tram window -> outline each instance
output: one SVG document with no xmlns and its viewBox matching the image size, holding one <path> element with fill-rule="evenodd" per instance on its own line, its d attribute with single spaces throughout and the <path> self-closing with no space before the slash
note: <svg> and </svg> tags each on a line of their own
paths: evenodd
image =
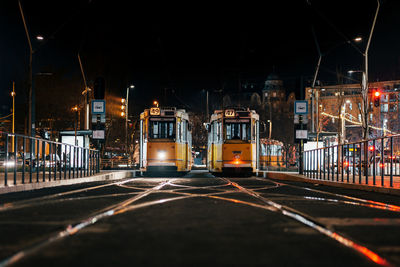
<svg viewBox="0 0 400 267">
<path fill-rule="evenodd" d="M 225 124 L 226 138 L 228 140 L 250 140 L 251 136 L 251 128 L 249 123 L 227 123 Z"/>
<path fill-rule="evenodd" d="M 214 142 L 218 142 L 217 135 L 218 127 L 216 122 L 213 122 L 212 126 L 213 124 L 212 132 L 213 136 L 213 140 Z"/>
<path fill-rule="evenodd" d="M 150 123 L 150 138 L 158 139 L 161 138 L 173 138 L 175 137 L 174 130 L 174 123 L 172 122 L 163 122 L 153 121 L 151 122 Z"/>
<path fill-rule="evenodd" d="M 179 121 L 177 124 L 177 141 L 180 142 L 181 140 L 181 124 Z"/>
<path fill-rule="evenodd" d="M 182 123 L 182 141 L 185 142 L 187 141 L 187 123 L 188 122 L 184 121 Z"/>
</svg>

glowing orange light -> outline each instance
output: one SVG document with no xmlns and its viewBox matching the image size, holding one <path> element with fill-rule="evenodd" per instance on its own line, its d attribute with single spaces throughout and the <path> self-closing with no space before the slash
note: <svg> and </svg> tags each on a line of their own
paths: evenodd
<svg viewBox="0 0 400 267">
<path fill-rule="evenodd" d="M 374 146 L 370 146 L 367 148 L 371 151 L 374 151 L 375 147 L 374 149 Z"/>
<path fill-rule="evenodd" d="M 233 162 L 233 164 L 237 165 L 241 163 L 240 159 L 235 159 Z"/>
<path fill-rule="evenodd" d="M 379 166 L 382 168 L 384 167 L 384 164 L 382 163 L 381 162 Z"/>
<path fill-rule="evenodd" d="M 378 91 L 376 91 L 374 95 L 376 96 L 374 97 L 379 97 L 380 96 L 380 92 Z"/>
<path fill-rule="evenodd" d="M 345 163 L 344 161 L 344 166 L 347 167 L 349 166 L 349 162 L 347 160 Z"/>
</svg>

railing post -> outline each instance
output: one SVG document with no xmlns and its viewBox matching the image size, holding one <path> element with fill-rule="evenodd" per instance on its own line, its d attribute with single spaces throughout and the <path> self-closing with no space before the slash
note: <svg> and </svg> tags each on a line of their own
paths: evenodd
<svg viewBox="0 0 400 267">
<path fill-rule="evenodd" d="M 7 186 L 8 186 L 8 166 L 9 152 L 8 145 L 9 147 L 8 142 L 8 133 L 5 133 L 5 164 L 4 168 L 5 166 L 4 179 L 4 185 Z"/>
<path fill-rule="evenodd" d="M 353 164 L 352 173 L 353 177 L 352 182 L 355 183 L 355 175 L 356 165 L 355 163 L 356 159 L 355 154 L 356 156 L 356 145 L 357 144 L 353 143 Z"/>
<path fill-rule="evenodd" d="M 361 141 L 359 144 L 360 145 L 359 158 L 359 178 L 358 180 L 360 185 L 362 181 L 362 173 L 363 166 L 362 155 L 363 155 L 362 150 L 363 146 L 365 151 L 365 147 Z"/>
<path fill-rule="evenodd" d="M 64 180 L 66 179 L 67 169 L 67 147 L 68 147 L 65 143 L 64 145 L 64 151 L 63 155 L 64 159 L 63 158 L 64 162 Z"/>
<path fill-rule="evenodd" d="M 46 149 L 45 151 L 46 147 L 46 142 L 42 140 L 42 153 L 41 157 L 42 155 L 43 168 L 43 172 L 42 177 L 44 183 L 45 181 L 45 175 L 46 159 L 46 151 L 45 153 Z"/>
<path fill-rule="evenodd" d="M 29 137 L 29 146 L 30 150 L 29 155 L 30 155 L 29 166 L 29 171 L 30 169 L 29 174 L 30 172 L 29 176 L 29 180 L 31 184 L 32 182 L 32 174 L 33 170 L 32 165 L 33 164 L 32 157 L 33 156 L 32 153 L 33 144 L 32 143 L 33 141 L 31 137 Z"/>
<path fill-rule="evenodd" d="M 25 137 L 22 137 L 22 145 L 23 149 L 22 160 L 22 184 L 26 183 L 25 182 L 25 160 L 26 146 L 25 148 L 26 144 L 25 145 L 26 141 Z"/>
<path fill-rule="evenodd" d="M 393 137 L 390 137 L 390 160 L 391 158 L 390 165 L 390 187 L 393 187 Z"/>
<path fill-rule="evenodd" d="M 366 140 L 364 144 L 364 150 L 365 158 L 364 156 L 365 166 L 364 170 L 365 178 L 365 183 L 368 184 L 369 180 L 368 182 L 369 176 L 369 161 L 368 156 L 369 158 L 369 153 L 368 140 Z"/>
<path fill-rule="evenodd" d="M 13 182 L 15 186 L 17 183 L 17 176 L 18 160 L 17 143 L 18 141 L 17 136 L 13 135 L 14 141 L 14 149 L 13 147 L 14 151 L 14 177 Z"/>
<path fill-rule="evenodd" d="M 327 147 L 326 151 L 327 149 L 327 179 L 329 182 L 330 178 L 330 147 Z"/>
<path fill-rule="evenodd" d="M 80 177 L 83 177 L 83 148 L 80 148 L 80 160 L 81 164 L 80 173 Z"/>
<path fill-rule="evenodd" d="M 374 138 L 373 143 L 373 185 L 376 185 L 376 143 Z"/>
<path fill-rule="evenodd" d="M 40 170 L 40 156 L 39 151 L 40 145 L 39 140 L 35 139 L 36 145 L 36 159 L 37 163 L 36 164 L 36 182 L 39 182 Z"/>
<path fill-rule="evenodd" d="M 381 170 L 381 186 L 384 186 L 384 178 L 385 166 L 385 162 L 384 145 L 384 136 L 381 140 L 381 166 L 380 164 Z"/>
<path fill-rule="evenodd" d="M 52 149 L 52 143 L 50 142 L 48 143 L 49 149 L 49 181 L 51 181 L 52 167 L 53 161 L 52 159 L 53 157 L 52 152 L 53 154 Z"/>
</svg>

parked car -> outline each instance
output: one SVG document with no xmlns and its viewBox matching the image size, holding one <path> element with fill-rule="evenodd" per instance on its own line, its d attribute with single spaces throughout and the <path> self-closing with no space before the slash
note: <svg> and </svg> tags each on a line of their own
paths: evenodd
<svg viewBox="0 0 400 267">
<path fill-rule="evenodd" d="M 8 159 L 6 159 L 6 153 L 4 152 L 0 152 L 0 165 L 1 167 L 14 168 L 15 166 L 15 153 L 11 152 L 8 153 Z M 22 158 L 17 152 L 17 166 L 21 166 L 23 165 Z"/>
</svg>

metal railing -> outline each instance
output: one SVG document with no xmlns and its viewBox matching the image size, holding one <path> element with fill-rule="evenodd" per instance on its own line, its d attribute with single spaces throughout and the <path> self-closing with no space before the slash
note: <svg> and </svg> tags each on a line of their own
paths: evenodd
<svg viewBox="0 0 400 267">
<path fill-rule="evenodd" d="M 393 135 L 352 143 L 348 143 L 306 151 L 303 153 L 303 172 L 307 177 L 319 180 L 324 180 L 350 183 L 371 185 L 375 186 L 378 185 L 386 187 L 400 187 L 400 135 Z"/>
<path fill-rule="evenodd" d="M 0 132 L 0 185 L 4 186 L 47 181 L 78 178 L 94 175 L 100 171 L 99 164 L 99 151 L 92 149 L 82 147 L 38 138 L 4 132 Z"/>
</svg>

